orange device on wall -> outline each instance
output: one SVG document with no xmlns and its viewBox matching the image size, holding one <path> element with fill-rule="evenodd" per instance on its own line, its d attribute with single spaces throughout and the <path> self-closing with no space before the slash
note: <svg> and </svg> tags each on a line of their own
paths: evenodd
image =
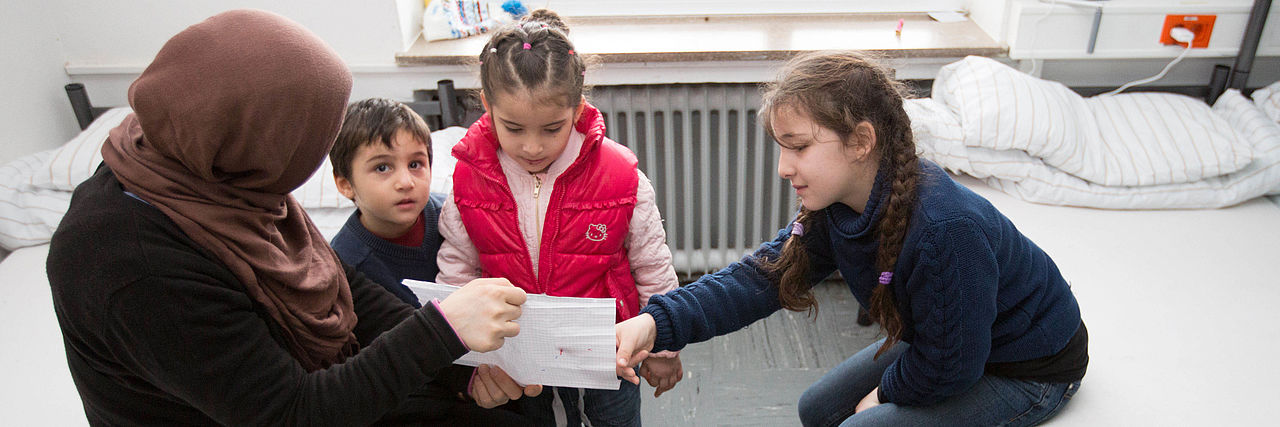
<svg viewBox="0 0 1280 427">
<path fill-rule="evenodd" d="M 1160 36 L 1160 43 L 1167 45 L 1182 45 L 1171 37 L 1170 30 L 1175 27 L 1183 27 L 1192 31 L 1196 35 L 1190 47 L 1197 48 L 1207 48 L 1210 40 L 1214 23 L 1216 19 L 1216 15 L 1167 15 Z"/>
</svg>

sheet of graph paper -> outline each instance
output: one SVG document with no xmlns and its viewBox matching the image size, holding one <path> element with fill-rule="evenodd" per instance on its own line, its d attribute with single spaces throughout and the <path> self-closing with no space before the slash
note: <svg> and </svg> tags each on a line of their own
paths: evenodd
<svg viewBox="0 0 1280 427">
<path fill-rule="evenodd" d="M 500 367 L 520 384 L 616 390 L 620 383 L 615 370 L 615 317 L 614 300 L 610 298 L 574 298 L 529 294 L 518 320 L 520 331 L 516 337 L 507 338 L 503 346 L 497 350 L 486 353 L 469 352 L 455 363 L 473 366 L 484 364 Z M 406 279 L 402 282 L 422 301 L 443 300 L 458 287 Z"/>
</svg>

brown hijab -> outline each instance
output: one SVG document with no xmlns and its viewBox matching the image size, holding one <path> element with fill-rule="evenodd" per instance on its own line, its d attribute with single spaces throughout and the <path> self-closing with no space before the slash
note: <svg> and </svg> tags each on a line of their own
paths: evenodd
<svg viewBox="0 0 1280 427">
<path fill-rule="evenodd" d="M 169 40 L 127 92 L 135 113 L 114 129 L 102 150 L 105 161 L 126 189 L 147 201 L 171 218 L 189 237 L 219 258 L 244 284 L 248 292 L 282 326 L 289 350 L 307 371 L 313 371 L 337 363 L 356 351 L 357 341 L 352 331 L 356 321 L 352 296 L 339 259 L 290 193 L 309 178 L 325 158 L 339 130 L 352 83 L 350 73 L 336 53 L 313 33 L 286 18 L 264 11 L 240 10 L 219 14 L 184 30 Z"/>
</svg>

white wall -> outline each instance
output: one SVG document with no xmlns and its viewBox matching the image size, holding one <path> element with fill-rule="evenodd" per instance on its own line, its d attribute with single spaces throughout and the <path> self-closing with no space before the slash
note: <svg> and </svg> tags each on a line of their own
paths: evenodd
<svg viewBox="0 0 1280 427">
<path fill-rule="evenodd" d="M 259 8 L 275 12 L 297 21 L 334 47 L 356 76 L 353 97 L 386 96 L 406 99 L 414 88 L 433 87 L 437 79 L 420 69 L 401 69 L 395 65 L 394 54 L 404 48 L 396 2 L 386 1 L 312 0 L 238 0 L 211 2 L 120 0 L 108 2 L 90 2 L 66 8 L 57 18 L 63 21 L 65 46 L 69 72 L 73 80 L 85 82 L 96 104 L 124 103 L 123 93 L 127 86 L 150 61 L 168 38 L 190 25 L 222 11 L 240 8 Z"/>
<path fill-rule="evenodd" d="M 219 12 L 241 8 L 258 8 L 278 13 L 298 22 L 332 45 L 347 62 L 353 66 L 394 64 L 392 54 L 401 48 L 400 35 L 394 1 L 310 0 L 284 0 L 272 1 L 250 0 L 197 1 L 129 0 L 89 2 L 64 0 L 54 0 L 65 5 L 54 17 L 62 23 L 66 54 L 73 66 L 145 66 L 168 38 L 189 26 Z"/>
<path fill-rule="evenodd" d="M 0 15 L 0 57 L 4 78 L 0 80 L 0 93 L 6 98 L 0 104 L 0 128 L 4 129 L 4 141 L 0 143 L 0 165 L 25 154 L 53 147 L 75 135 L 78 130 L 74 116 L 62 88 L 69 81 L 63 70 L 64 58 L 57 30 L 48 25 L 56 22 L 49 8 L 39 2 L 31 1 L 5 2 L 4 11 Z"/>
<path fill-rule="evenodd" d="M 379 96 L 408 99 L 413 88 L 434 88 L 436 80 L 468 73 L 459 66 L 430 69 L 396 67 L 394 56 L 404 45 L 396 1 L 305 0 L 253 0 L 201 1 L 128 0 L 93 2 L 52 0 L 7 2 L 0 17 L 0 46 L 4 46 L 4 76 L 0 89 L 6 97 L 0 121 L 10 141 L 0 147 L 0 163 L 30 153 L 58 146 L 79 131 L 61 86 L 69 82 L 84 83 L 95 106 L 127 105 L 126 90 L 167 39 L 181 30 L 219 12 L 240 8 L 257 8 L 275 12 L 301 23 L 334 47 L 356 75 L 352 98 Z"/>
</svg>

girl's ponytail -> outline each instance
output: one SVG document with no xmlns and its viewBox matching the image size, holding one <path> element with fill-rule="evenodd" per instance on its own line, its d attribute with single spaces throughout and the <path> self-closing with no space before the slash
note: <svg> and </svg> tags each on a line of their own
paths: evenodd
<svg viewBox="0 0 1280 427">
<path fill-rule="evenodd" d="M 784 244 L 778 259 L 764 264 L 766 268 L 775 275 L 775 279 L 779 284 L 779 299 L 783 308 L 794 311 L 809 310 L 811 314 L 816 315 L 818 305 L 809 285 L 810 260 L 804 243 L 805 239 L 805 231 L 812 231 L 822 222 L 815 219 L 819 216 L 802 207 L 792 226 L 791 236 Z"/>
<path fill-rule="evenodd" d="M 518 91 L 527 91 L 539 101 L 570 108 L 578 107 L 585 93 L 585 72 L 589 64 L 586 58 L 575 50 L 572 42 L 568 39 L 569 28 L 555 12 L 539 8 L 517 22 L 505 26 L 494 31 L 478 57 L 482 92 L 491 104 L 501 96 Z"/>
</svg>

